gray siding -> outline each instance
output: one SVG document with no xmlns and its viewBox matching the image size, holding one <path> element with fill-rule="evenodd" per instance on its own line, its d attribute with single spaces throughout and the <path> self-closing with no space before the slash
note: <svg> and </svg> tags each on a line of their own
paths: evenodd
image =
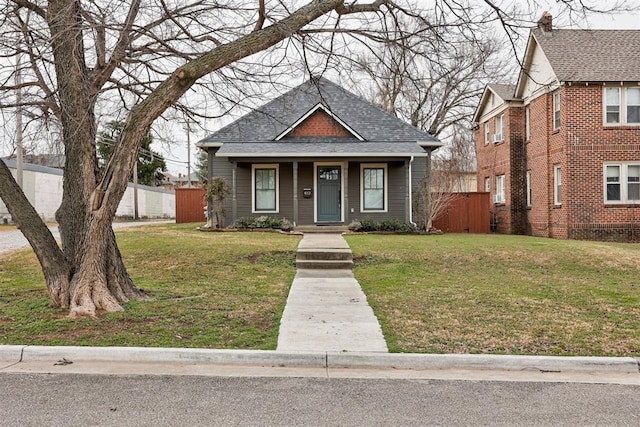
<svg viewBox="0 0 640 427">
<path fill-rule="evenodd" d="M 314 170 L 312 162 L 300 162 L 298 165 L 298 189 L 299 193 L 298 197 L 299 209 L 299 225 L 309 225 L 314 224 L 314 201 L 313 194 L 311 198 L 304 198 L 302 193 L 304 188 L 310 188 L 313 190 L 314 177 L 313 176 Z"/>
<path fill-rule="evenodd" d="M 346 223 L 359 219 L 368 219 L 379 221 L 389 218 L 393 218 L 403 222 L 406 222 L 406 200 L 407 170 L 408 161 L 384 162 L 368 159 L 364 161 L 348 161 L 347 190 L 348 197 L 345 215 Z M 279 163 L 279 214 L 253 214 L 251 198 L 251 162 L 238 162 L 236 172 L 236 217 L 233 217 L 232 193 L 227 199 L 225 206 L 227 213 L 225 225 L 231 225 L 236 218 L 265 215 L 285 218 L 293 222 L 293 162 Z M 388 205 L 386 213 L 375 213 L 361 212 L 360 207 L 360 163 L 386 163 L 388 167 Z M 304 198 L 303 191 L 306 187 L 314 190 L 314 169 L 313 162 L 299 161 L 298 166 L 298 225 L 307 225 L 314 224 L 314 198 Z M 234 163 L 224 158 L 210 156 L 213 176 L 222 176 L 231 189 Z M 420 185 L 425 175 L 427 160 L 423 157 L 416 157 L 412 165 L 413 205 L 415 206 L 419 196 Z M 276 163 L 273 161 L 265 161 L 264 163 Z"/>
<path fill-rule="evenodd" d="M 388 197 L 387 213 L 374 213 L 361 211 L 360 200 L 361 196 L 360 189 L 361 184 L 360 169 L 362 163 L 384 163 L 386 162 L 372 161 L 360 162 L 352 161 L 349 164 L 349 221 L 361 219 L 370 219 L 376 221 L 380 221 L 391 218 L 404 222 L 406 218 L 406 168 L 404 162 L 387 162 L 388 184 L 387 193 Z"/>
</svg>

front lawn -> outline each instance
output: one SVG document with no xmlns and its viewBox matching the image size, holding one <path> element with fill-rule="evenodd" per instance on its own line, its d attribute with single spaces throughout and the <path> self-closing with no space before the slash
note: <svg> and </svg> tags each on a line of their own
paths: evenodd
<svg viewBox="0 0 640 427">
<path fill-rule="evenodd" d="M 0 344 L 193 347 L 218 348 L 275 349 L 280 318 L 295 271 L 295 251 L 300 237 L 269 233 L 204 233 L 195 230 L 196 224 L 147 226 L 118 230 L 116 234 L 127 267 L 137 286 L 147 291 L 157 299 L 151 302 L 132 302 L 125 304 L 125 312 L 104 314 L 97 319 L 68 319 L 66 310 L 52 308 L 37 261 L 31 250 L 22 250 L 0 257 Z"/>
<path fill-rule="evenodd" d="M 380 321 L 391 351 L 410 352 L 576 355 L 640 356 L 640 245 L 558 240 L 520 236 L 448 234 L 437 236 L 346 235 L 356 260 L 354 272 Z"/>
</svg>

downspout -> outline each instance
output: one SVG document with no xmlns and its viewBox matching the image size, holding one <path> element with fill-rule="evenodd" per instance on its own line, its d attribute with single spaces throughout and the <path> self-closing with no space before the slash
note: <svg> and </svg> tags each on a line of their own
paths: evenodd
<svg viewBox="0 0 640 427">
<path fill-rule="evenodd" d="M 414 156 L 412 155 L 409 162 L 408 175 L 408 180 L 409 210 L 409 221 L 412 226 L 417 228 L 417 224 L 413 221 L 413 213 L 412 190 L 412 164 L 414 160 Z"/>
</svg>

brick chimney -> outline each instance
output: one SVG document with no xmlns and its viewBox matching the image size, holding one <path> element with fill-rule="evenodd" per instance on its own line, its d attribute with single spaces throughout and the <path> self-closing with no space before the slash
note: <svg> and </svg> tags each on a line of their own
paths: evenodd
<svg viewBox="0 0 640 427">
<path fill-rule="evenodd" d="M 537 24 L 538 24 L 538 28 L 542 29 L 545 32 L 552 32 L 553 27 L 552 24 L 552 16 L 548 11 L 544 11 L 542 15 Z"/>
</svg>

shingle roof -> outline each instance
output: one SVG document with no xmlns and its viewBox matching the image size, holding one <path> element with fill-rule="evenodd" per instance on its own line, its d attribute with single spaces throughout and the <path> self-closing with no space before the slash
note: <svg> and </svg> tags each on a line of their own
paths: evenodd
<svg viewBox="0 0 640 427">
<path fill-rule="evenodd" d="M 491 83 L 486 85 L 495 93 L 501 98 L 506 101 L 512 101 L 517 99 L 515 96 L 515 90 L 516 86 L 509 84 L 501 84 Z"/>
<path fill-rule="evenodd" d="M 382 150 L 391 153 L 426 153 L 417 143 L 427 146 L 437 147 L 442 145 L 439 140 L 399 119 L 330 81 L 324 78 L 310 80 L 246 115 L 198 142 L 200 146 L 223 144 L 217 155 L 228 153 L 271 153 L 275 152 L 290 153 L 318 153 L 321 148 L 325 152 L 370 152 L 370 150 Z M 311 138 L 297 138 L 288 136 L 280 141 L 273 140 L 320 103 L 365 140 L 359 142 L 355 137 Z M 407 145 L 399 143 L 411 143 Z"/>
<path fill-rule="evenodd" d="M 640 81 L 640 30 L 587 30 L 555 29 L 550 32 L 544 32 L 539 29 L 533 29 L 532 35 L 543 50 L 551 65 L 559 81 L 577 81 L 588 82 L 611 81 Z"/>
</svg>

